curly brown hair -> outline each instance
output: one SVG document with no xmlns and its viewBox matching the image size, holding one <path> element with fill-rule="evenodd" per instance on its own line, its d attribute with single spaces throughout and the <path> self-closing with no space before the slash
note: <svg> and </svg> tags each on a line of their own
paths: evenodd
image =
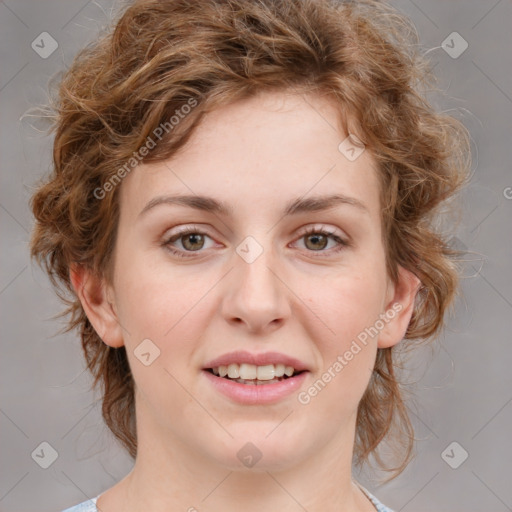
<svg viewBox="0 0 512 512">
<path fill-rule="evenodd" d="M 434 223 L 440 207 L 466 183 L 470 162 L 469 134 L 459 120 L 435 110 L 419 90 L 435 82 L 430 63 L 418 52 L 419 38 L 409 18 L 379 1 L 287 0 L 139 0 L 131 3 L 99 38 L 82 50 L 60 80 L 51 107 L 55 134 L 52 172 L 37 188 L 30 202 L 36 221 L 31 241 L 31 254 L 47 272 L 57 293 L 67 306 L 59 316 L 70 316 L 65 331 L 79 328 L 87 366 L 94 378 L 93 388 L 101 382 L 103 398 L 102 415 L 108 427 L 135 459 L 137 448 L 133 379 L 124 347 L 113 348 L 105 344 L 89 322 L 70 280 L 71 265 L 81 265 L 110 281 L 119 212 L 119 172 L 161 125 L 192 98 L 196 106 L 146 154 L 144 163 L 167 160 L 185 145 L 206 112 L 264 91 L 288 90 L 328 94 L 338 108 L 344 133 L 355 133 L 378 162 L 382 207 L 382 220 L 388 273 L 395 282 L 399 265 L 415 274 L 422 281 L 405 340 L 424 340 L 439 335 L 448 306 L 452 304 L 458 285 L 456 254 Z M 386 467 L 376 449 L 383 439 L 399 439 L 399 463 L 389 470 L 400 473 L 411 458 L 414 436 L 396 371 L 396 347 L 378 349 L 374 371 L 358 409 L 354 455 L 359 464 L 373 455 L 381 466 Z M 99 201 L 97 190 L 111 190 Z M 348 130 L 348 113 L 356 123 Z"/>
</svg>

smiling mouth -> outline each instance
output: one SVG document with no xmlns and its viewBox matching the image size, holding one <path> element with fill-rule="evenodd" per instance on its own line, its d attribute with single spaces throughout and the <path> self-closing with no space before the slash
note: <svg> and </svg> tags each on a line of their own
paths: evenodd
<svg viewBox="0 0 512 512">
<path fill-rule="evenodd" d="M 257 366 L 248 364 L 233 364 L 228 366 L 221 366 L 213 368 L 206 368 L 205 370 L 219 378 L 221 378 L 242 384 L 249 385 L 264 385 L 277 383 L 297 376 L 307 370 L 297 371 L 292 366 L 274 365 Z"/>
</svg>

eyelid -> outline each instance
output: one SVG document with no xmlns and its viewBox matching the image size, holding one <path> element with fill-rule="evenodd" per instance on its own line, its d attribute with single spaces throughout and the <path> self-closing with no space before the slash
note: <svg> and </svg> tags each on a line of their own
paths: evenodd
<svg viewBox="0 0 512 512">
<path fill-rule="evenodd" d="M 307 225 L 306 227 L 302 228 L 299 232 L 301 236 L 305 234 L 321 232 L 326 232 L 332 235 L 335 235 L 341 237 L 346 235 L 335 228 L 330 227 L 320 223 L 320 224 Z"/>
<path fill-rule="evenodd" d="M 191 225 L 182 225 L 172 229 L 174 230 L 171 236 L 169 233 L 169 237 L 172 238 L 180 234 L 191 232 L 195 232 L 203 234 L 208 234 L 207 229 L 198 225 L 193 224 Z M 171 231 L 173 230 L 169 230 L 167 231 Z"/>
</svg>

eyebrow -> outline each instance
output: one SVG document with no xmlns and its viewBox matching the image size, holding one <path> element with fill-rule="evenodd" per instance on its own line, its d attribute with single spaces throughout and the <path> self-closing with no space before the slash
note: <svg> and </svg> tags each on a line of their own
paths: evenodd
<svg viewBox="0 0 512 512">
<path fill-rule="evenodd" d="M 283 212 L 283 216 L 296 215 L 302 213 L 330 210 L 340 205 L 347 205 L 355 207 L 361 211 L 369 214 L 369 210 L 362 202 L 355 198 L 339 194 L 318 196 L 307 198 L 296 198 L 288 203 Z M 211 197 L 195 195 L 172 195 L 170 196 L 158 196 L 150 200 L 141 211 L 138 216 L 140 217 L 157 206 L 164 204 L 185 206 L 199 210 L 222 215 L 229 216 L 233 214 L 233 208 L 227 204 Z"/>
</svg>

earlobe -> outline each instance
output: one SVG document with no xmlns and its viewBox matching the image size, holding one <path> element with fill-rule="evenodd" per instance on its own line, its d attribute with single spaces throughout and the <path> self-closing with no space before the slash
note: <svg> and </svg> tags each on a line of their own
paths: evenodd
<svg viewBox="0 0 512 512">
<path fill-rule="evenodd" d="M 414 309 L 416 295 L 422 283 L 417 276 L 400 266 L 397 283 L 393 285 L 393 292 L 391 300 L 387 303 L 385 316 L 388 320 L 379 335 L 378 348 L 386 348 L 391 347 L 399 343 L 404 337 Z"/>
<path fill-rule="evenodd" d="M 103 277 L 99 276 L 82 265 L 75 264 L 70 267 L 70 279 L 74 289 L 90 322 L 102 340 L 108 345 L 117 348 L 124 345 L 121 327 L 117 317 L 115 305 L 111 296 L 111 288 Z"/>
</svg>

